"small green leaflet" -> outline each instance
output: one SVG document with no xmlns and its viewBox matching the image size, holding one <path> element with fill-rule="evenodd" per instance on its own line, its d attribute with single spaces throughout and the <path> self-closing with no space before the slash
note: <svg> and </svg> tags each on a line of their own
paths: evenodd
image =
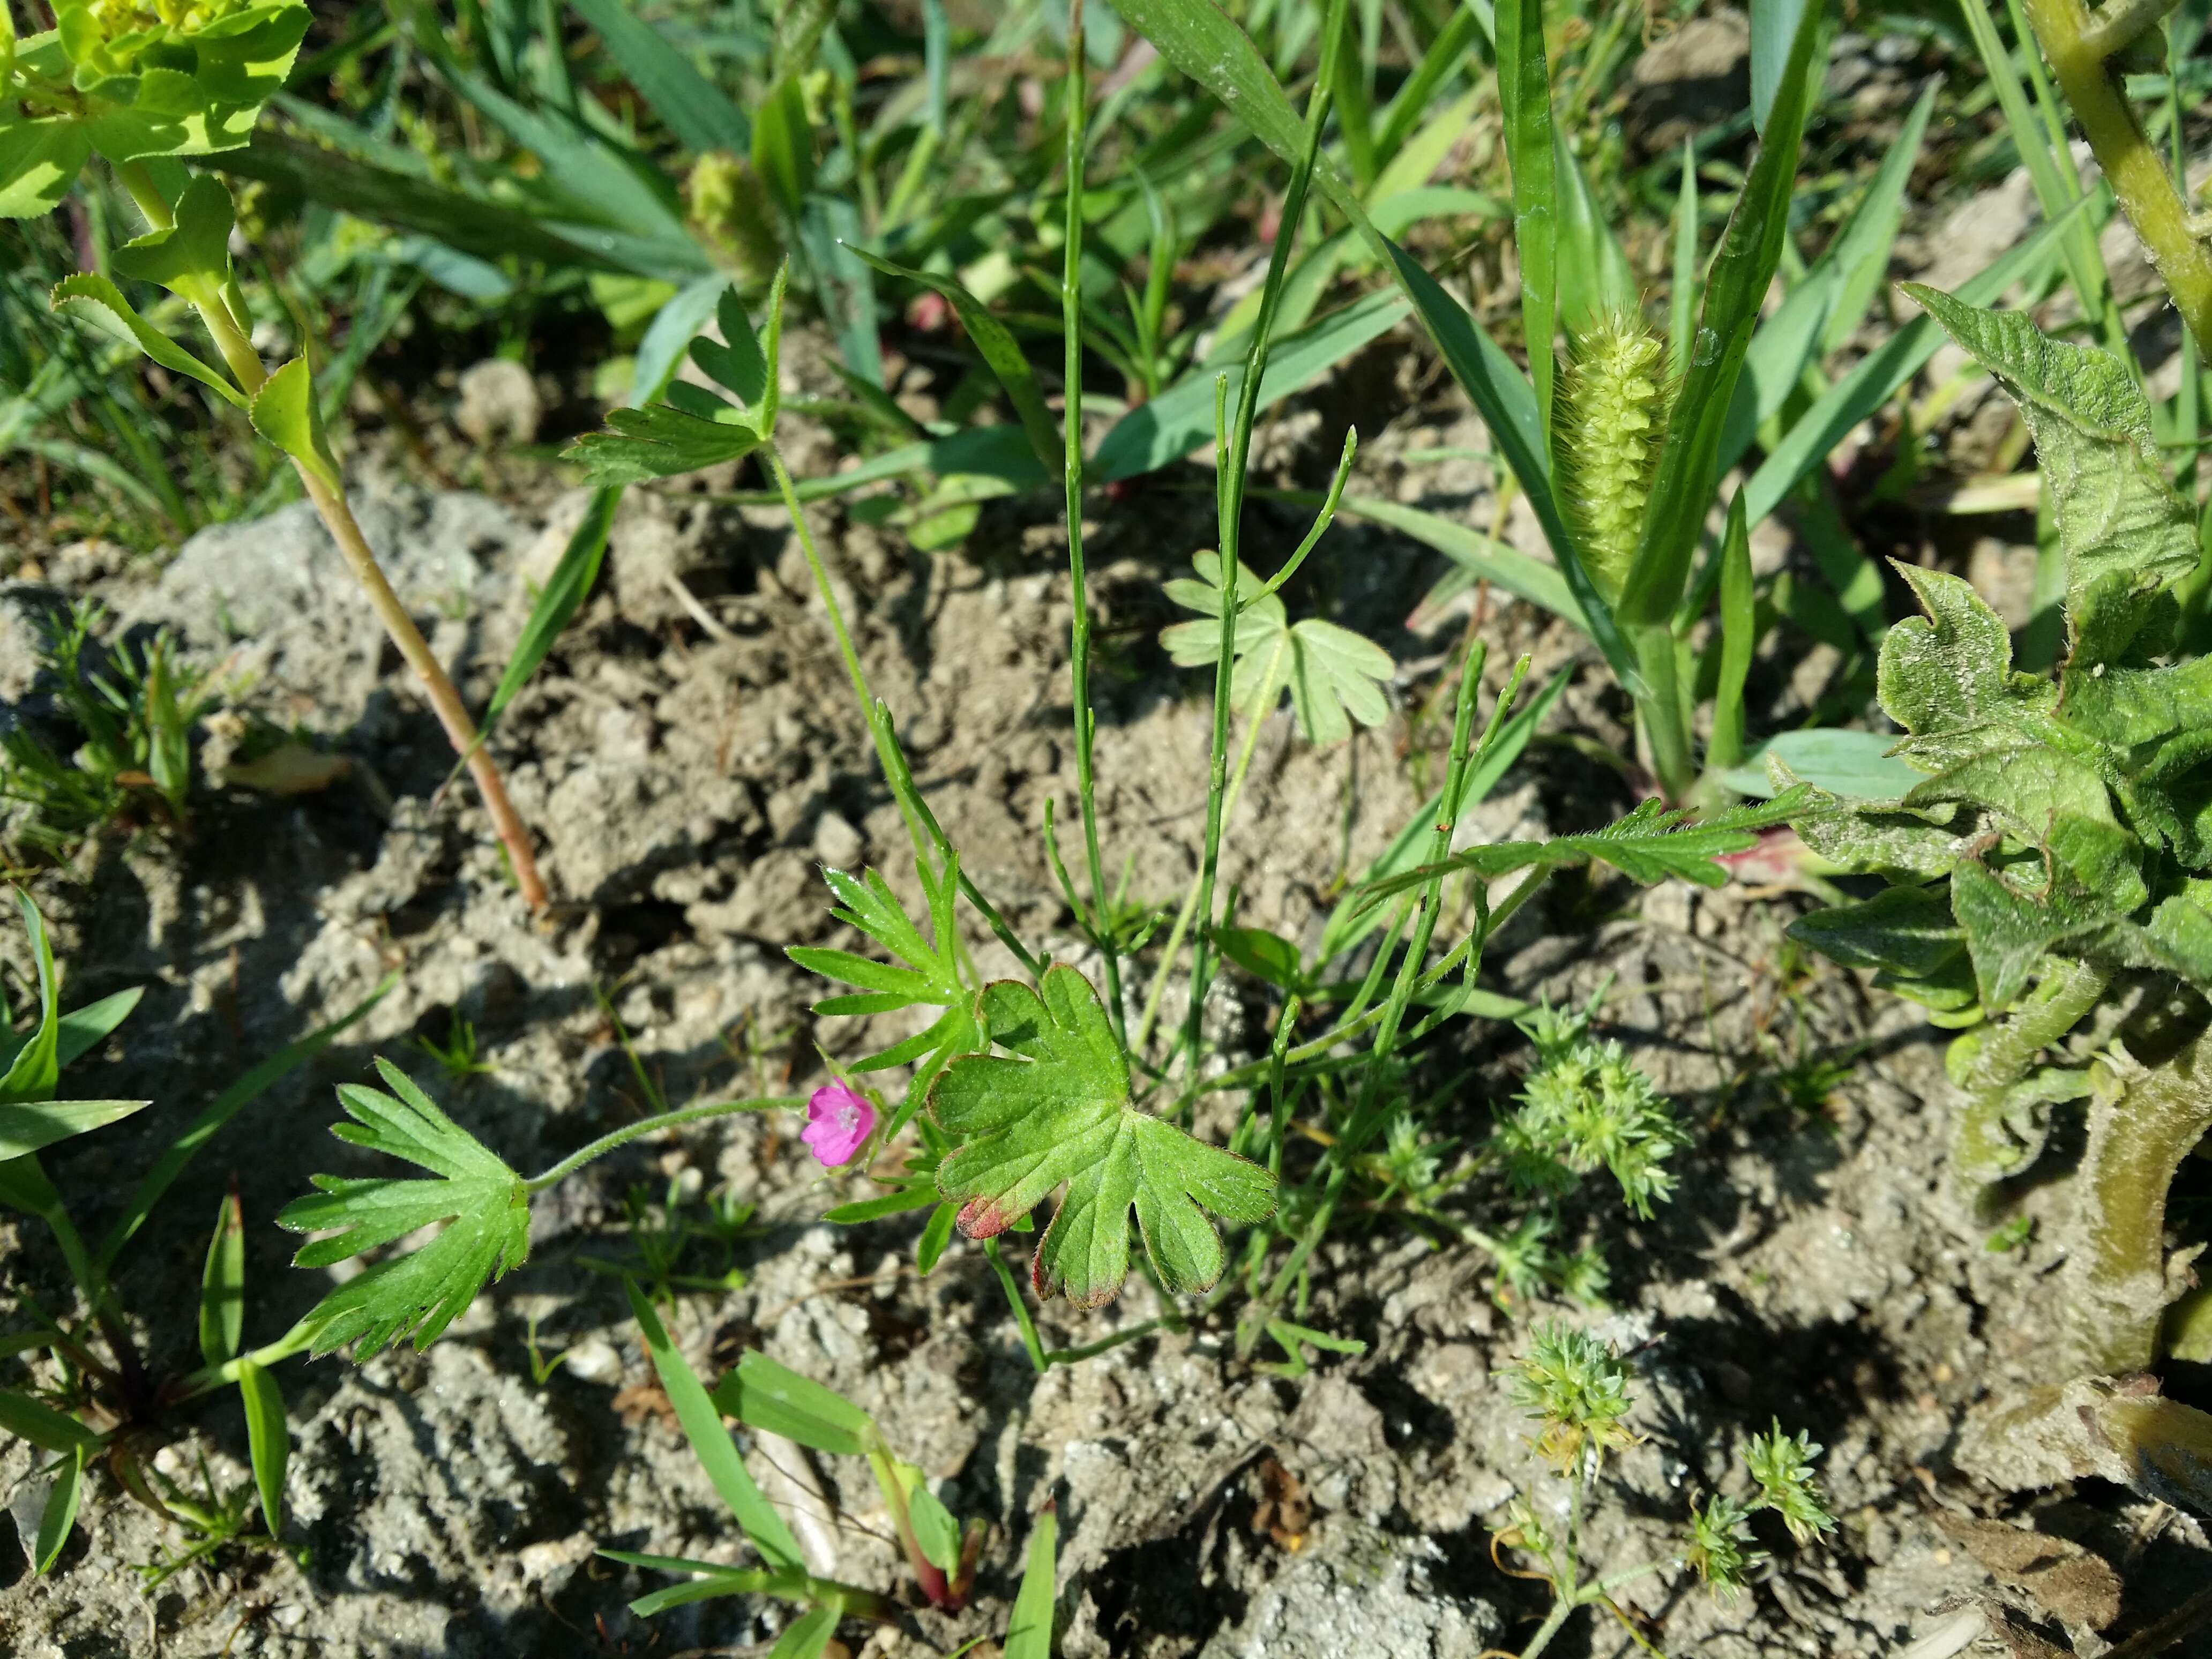
<svg viewBox="0 0 2212 1659">
<path fill-rule="evenodd" d="M 867 870 L 860 878 L 826 867 L 823 878 L 838 901 L 831 914 L 873 940 L 904 966 L 879 963 L 847 951 L 814 947 L 790 947 L 786 953 L 800 968 L 860 988 L 860 994 L 831 997 L 816 1005 L 812 1012 L 823 1017 L 870 1016 L 923 1005 L 941 1007 L 944 1012 L 921 1032 L 852 1064 L 852 1070 L 866 1073 L 920 1061 L 907 1097 L 886 1132 L 886 1141 L 905 1126 L 936 1077 L 954 1055 L 972 1052 L 981 1045 L 972 997 L 960 977 L 954 908 L 959 879 L 957 854 L 939 878 L 933 878 L 923 860 L 915 864 L 927 898 L 935 943 L 924 939 L 878 872 Z"/>
<path fill-rule="evenodd" d="M 151 1103 L 146 1101 L 53 1101 L 62 1065 L 82 1048 L 66 1052 L 71 1023 L 83 1026 L 86 1010 L 64 1019 L 59 1008 L 59 975 L 43 918 L 27 895 L 17 891 L 16 899 L 31 945 L 40 1004 L 39 1024 L 21 1042 L 0 1029 L 0 1164 L 21 1158 L 61 1139 L 109 1124 Z"/>
<path fill-rule="evenodd" d="M 434 1223 L 449 1223 L 431 1243 L 410 1255 L 377 1265 L 327 1295 L 309 1316 L 318 1326 L 310 1351 L 317 1355 L 354 1343 L 356 1358 L 366 1359 L 396 1339 L 410 1336 L 417 1351 L 428 1346 L 471 1303 L 485 1283 L 523 1263 L 529 1252 L 529 1202 L 522 1179 L 447 1115 L 396 1066 L 380 1058 L 375 1066 L 392 1094 L 350 1084 L 338 1088 L 339 1101 L 354 1122 L 332 1126 L 334 1137 L 429 1169 L 438 1180 L 356 1179 L 323 1175 L 311 1177 L 319 1194 L 295 1200 L 276 1219 L 291 1231 L 337 1233 L 304 1245 L 293 1259 L 295 1267 L 324 1267 L 362 1254 Z"/>
<path fill-rule="evenodd" d="M 665 402 L 645 408 L 611 410 L 607 417 L 610 431 L 587 434 L 565 452 L 562 458 L 579 464 L 594 486 L 623 485 L 682 474 L 742 458 L 771 441 L 780 404 L 780 343 L 787 270 L 780 268 L 771 288 L 763 328 L 757 337 L 733 289 L 724 292 L 716 313 L 722 340 L 695 339 L 689 349 L 692 362 L 735 398 L 734 403 L 702 386 L 679 380 L 667 386 Z"/>
<path fill-rule="evenodd" d="M 1350 717 L 1370 727 L 1382 723 L 1389 709 L 1382 688 L 1395 671 L 1389 653 L 1349 629 L 1316 618 L 1289 624 L 1285 605 L 1241 562 L 1237 577 L 1240 599 L 1234 647 L 1236 662 L 1231 687 L 1231 705 L 1256 718 L 1273 712 L 1285 688 L 1290 691 L 1298 728 L 1310 742 L 1328 745 L 1350 736 Z M 1177 579 L 1164 584 L 1172 601 L 1210 620 L 1175 624 L 1160 636 L 1178 666 L 1209 665 L 1218 659 L 1220 636 L 1220 556 L 1211 551 L 1199 553 L 1193 561 L 1201 580 Z"/>
<path fill-rule="evenodd" d="M 1674 876 L 1714 888 L 1724 884 L 1727 876 L 1717 860 L 1754 847 L 1760 832 L 1781 823 L 1811 804 L 1814 792 L 1801 784 L 1768 801 L 1732 808 L 1695 821 L 1686 809 L 1666 809 L 1658 799 L 1647 799 L 1626 817 L 1601 831 L 1539 842 L 1509 842 L 1482 846 L 1370 884 L 1361 890 L 1364 908 L 1456 872 L 1466 871 L 1487 878 L 1528 868 L 1569 866 L 1593 861 L 1607 864 L 1645 886 Z"/>
<path fill-rule="evenodd" d="M 1127 1067 L 1095 989 L 1075 968 L 1054 963 L 1035 990 L 1017 981 L 994 981 L 976 996 L 976 1023 L 1010 1056 L 977 1054 L 953 1060 L 929 1091 L 929 1110 L 939 1127 L 964 1142 L 939 1167 L 938 1188 L 945 1200 L 961 1205 L 959 1225 L 969 1237 L 995 1237 L 1064 1182 L 1067 1191 L 1035 1255 L 1032 1278 L 1040 1297 L 1063 1294 L 1079 1308 L 1101 1306 L 1119 1293 L 1128 1266 L 1128 1212 L 1133 1206 L 1152 1262 L 1170 1291 L 1202 1291 L 1218 1279 L 1223 1263 L 1220 1238 L 1200 1206 L 1233 1222 L 1258 1223 L 1274 1211 L 1273 1178 L 1259 1165 L 1200 1141 L 1132 1105 Z"/>
</svg>

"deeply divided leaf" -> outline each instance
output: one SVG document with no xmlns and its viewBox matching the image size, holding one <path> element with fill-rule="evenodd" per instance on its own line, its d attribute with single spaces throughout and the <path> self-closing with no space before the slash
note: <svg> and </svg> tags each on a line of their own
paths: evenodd
<svg viewBox="0 0 2212 1659">
<path fill-rule="evenodd" d="M 1067 1189 L 1034 1258 L 1033 1279 L 1040 1296 L 1062 1294 L 1079 1307 L 1100 1306 L 1118 1294 L 1128 1266 L 1128 1217 L 1132 1209 L 1160 1280 L 1171 1291 L 1204 1290 L 1218 1278 L 1223 1262 L 1220 1240 L 1205 1210 L 1235 1222 L 1256 1223 L 1273 1212 L 1273 1180 L 1267 1170 L 1134 1108 L 1127 1064 L 1095 989 L 1076 969 L 1054 963 L 1036 989 L 1014 981 L 997 981 L 978 994 L 976 1018 L 999 1054 L 974 1054 L 953 1061 L 930 1091 L 929 1109 L 939 1127 L 963 1142 L 939 1168 L 938 1188 L 945 1200 L 960 1205 L 960 1229 L 972 1237 L 991 1237 L 1028 1213 L 1057 1187 Z"/>
</svg>

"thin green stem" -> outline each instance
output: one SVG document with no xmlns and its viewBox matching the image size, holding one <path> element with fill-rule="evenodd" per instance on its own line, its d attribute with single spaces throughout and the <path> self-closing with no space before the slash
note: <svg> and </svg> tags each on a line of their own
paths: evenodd
<svg viewBox="0 0 2212 1659">
<path fill-rule="evenodd" d="M 1043 1349 L 1031 1315 L 1010 1265 L 1006 1262 L 996 1236 L 983 1240 L 984 1254 L 995 1272 L 1015 1317 L 1023 1345 L 1036 1374 L 1042 1376 L 1048 1370 L 1053 1360 Z"/>
<path fill-rule="evenodd" d="M 1555 1585 L 1553 1602 L 1544 1620 L 1521 1651 L 1520 1659 L 1536 1659 L 1550 1644 L 1577 1605 L 1559 1596 Z"/>
<path fill-rule="evenodd" d="M 2033 30 L 2100 167 L 2201 349 L 2212 352 L 2212 251 L 2191 228 L 2189 210 L 2124 93 L 2123 79 L 2107 68 L 2114 40 L 2129 40 L 2163 11 L 2154 5 L 2124 5 L 2106 15 L 2102 27 L 2080 0 L 2024 0 Z"/>
<path fill-rule="evenodd" d="M 804 1107 L 806 1098 L 795 1096 L 714 1103 L 669 1111 L 644 1119 L 600 1137 L 523 1184 L 526 1192 L 533 1194 L 553 1185 L 580 1168 L 625 1144 L 643 1136 L 696 1121 L 746 1112 Z"/>
<path fill-rule="evenodd" d="M 1066 200 L 1062 292 L 1064 360 L 1064 488 L 1072 593 L 1071 672 L 1075 768 L 1091 887 L 1091 935 L 1101 955 L 1107 1009 L 1117 1041 L 1127 1047 L 1118 951 L 1108 905 L 1097 812 L 1092 753 L 1097 721 L 1090 690 L 1091 626 L 1082 536 L 1083 487 L 1081 274 L 1086 87 L 1082 0 L 1069 0 L 1065 88 Z"/>
<path fill-rule="evenodd" d="M 1187 890 L 1157 967 L 1130 1051 L 1143 1054 L 1155 1024 L 1165 988 L 1200 900 L 1200 879 L 1195 875 Z M 1265 721 L 1262 714 L 1253 714 L 1228 790 L 1224 807 L 1224 823 L 1233 820 L 1235 810 Z"/>
<path fill-rule="evenodd" d="M 1200 865 L 1197 931 L 1194 945 L 1191 991 L 1182 1044 L 1190 1072 L 1195 1075 L 1202 1012 L 1212 975 L 1212 934 L 1229 761 L 1231 708 L 1240 593 L 1240 532 L 1251 437 L 1273 326 L 1293 246 L 1319 153 L 1342 35 L 1347 0 L 1330 0 L 1322 32 L 1320 70 L 1308 102 L 1304 142 L 1279 216 L 1279 227 L 1243 369 L 1234 422 L 1217 442 L 1221 461 L 1217 483 L 1220 611 L 1206 822 Z"/>
</svg>

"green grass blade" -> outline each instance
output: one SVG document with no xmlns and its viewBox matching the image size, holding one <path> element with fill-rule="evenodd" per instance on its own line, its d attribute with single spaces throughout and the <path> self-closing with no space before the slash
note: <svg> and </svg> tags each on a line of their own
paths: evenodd
<svg viewBox="0 0 2212 1659">
<path fill-rule="evenodd" d="M 678 140 L 693 152 L 726 151 L 742 155 L 750 150 L 751 128 L 749 118 L 655 28 L 622 0 L 568 0 L 572 7 L 599 38 L 631 84 Z"/>
<path fill-rule="evenodd" d="M 604 485 L 595 489 L 554 571 L 540 592 L 483 718 L 482 727 L 487 734 L 543 663 L 558 637 L 589 596 L 604 559 L 613 520 L 623 493 L 623 485 Z"/>
<path fill-rule="evenodd" d="M 670 1339 L 657 1314 L 633 1282 L 625 1280 L 625 1288 L 643 1340 L 682 1428 L 713 1485 L 757 1549 L 772 1567 L 803 1570 L 803 1556 L 786 1522 L 764 1498 L 748 1472 L 708 1393 Z"/>
<path fill-rule="evenodd" d="M 50 939 L 41 915 L 27 894 L 16 890 L 15 897 L 30 941 L 40 1000 L 40 1019 L 31 1036 L 16 1050 L 6 1072 L 0 1074 L 0 1103 L 34 1103 L 50 1100 L 58 1079 L 58 978 Z"/>
<path fill-rule="evenodd" d="M 1437 514 L 1375 498 L 1346 496 L 1339 502 L 1340 511 L 1399 531 L 1444 554 L 1468 578 L 1463 587 L 1480 579 L 1587 629 L 1582 611 L 1559 569 Z M 1319 506 L 1325 498 L 1316 492 L 1281 492 L 1279 497 L 1303 506 Z"/>
<path fill-rule="evenodd" d="M 1764 137 L 1772 108 L 1787 69 L 1802 19 L 1809 0 L 1749 0 L 1749 63 L 1752 112 L 1755 131 Z"/>
<path fill-rule="evenodd" d="M 1181 380 L 1117 422 L 1100 442 L 1085 471 L 1091 483 L 1110 483 L 1153 471 L 1198 449 L 1212 436 L 1214 372 L 1206 370 Z M 1407 313 L 1405 300 L 1386 291 L 1363 298 L 1273 343 L 1261 381 L 1257 407 L 1264 409 L 1296 392 L 1395 325 Z M 1231 405 L 1242 389 L 1243 368 L 1229 368 Z M 1055 439 L 1054 466 L 1059 465 L 1058 442 Z"/>
<path fill-rule="evenodd" d="M 143 997 L 143 987 L 132 987 L 62 1016 L 58 1024 L 56 1049 L 58 1066 L 64 1068 L 94 1048 L 120 1026 Z M 0 1055 L 11 1051 L 0 1047 Z"/>
<path fill-rule="evenodd" d="M 240 1364 L 239 1385 L 246 1419 L 250 1462 L 267 1531 L 271 1540 L 281 1536 L 283 1517 L 283 1493 L 290 1448 L 289 1434 L 283 1392 L 272 1374 L 248 1359 Z"/>
<path fill-rule="evenodd" d="M 858 246 L 851 252 L 880 273 L 925 286 L 951 303 L 970 339 L 1008 396 L 1042 466 L 1050 471 L 1059 468 L 1063 459 L 1062 441 L 1044 404 L 1033 368 L 1010 331 L 969 289 L 957 281 L 900 264 Z"/>
<path fill-rule="evenodd" d="M 1698 197 L 1693 144 L 1686 137 L 1683 147 L 1682 167 L 1674 225 L 1671 289 L 1669 298 L 1669 361 L 1671 374 L 1678 382 L 1686 368 L 1696 312 Z"/>
<path fill-rule="evenodd" d="M 88 1449 L 78 1446 L 64 1455 L 42 1510 L 31 1555 L 33 1575 L 42 1576 L 52 1568 L 70 1538 L 79 1504 Z"/>
<path fill-rule="evenodd" d="M 110 1267 L 165 1193 L 205 1145 L 245 1108 L 287 1076 L 327 1048 L 344 1030 L 367 1014 L 398 982 L 396 975 L 385 981 L 365 1000 L 335 1021 L 296 1041 L 256 1065 L 209 1103 L 141 1180 L 100 1248 L 96 1259 L 101 1270 Z"/>
<path fill-rule="evenodd" d="M 1744 690 L 1756 641 L 1755 611 L 1744 494 L 1740 488 L 1731 501 L 1720 556 L 1720 660 L 1712 732 L 1705 756 L 1708 769 L 1733 767 L 1741 756 L 1744 731 Z"/>
<path fill-rule="evenodd" d="M 1571 337 L 1586 331 L 1602 317 L 1609 315 L 1640 316 L 1642 295 L 1625 252 L 1594 197 L 1582 166 L 1556 127 L 1554 134 L 1558 223 L 1558 319 Z"/>
<path fill-rule="evenodd" d="M 58 1453 L 95 1449 L 102 1438 L 74 1418 L 58 1412 L 29 1396 L 0 1389 L 0 1430 L 44 1449 Z"/>
<path fill-rule="evenodd" d="M 1002 1645 L 1003 1659 L 1050 1659 L 1053 1652 L 1057 1522 L 1055 1511 L 1048 1505 L 1035 1520 L 1022 1577 L 1012 1607 L 1006 1637 Z"/>
<path fill-rule="evenodd" d="M 234 1191 L 222 1199 L 204 1264 L 198 1318 L 198 1340 L 204 1363 L 210 1368 L 222 1367 L 238 1353 L 243 1327 L 245 1261 L 241 1207 Z"/>
<path fill-rule="evenodd" d="M 1828 455 L 1852 428 L 1874 414 L 1928 362 L 1945 337 L 1931 317 L 1914 319 L 1862 360 L 1802 416 L 1756 471 L 1746 488 L 1747 514 L 1752 526 L 1762 522 L 1804 476 Z M 2057 252 L 2061 237 L 2087 208 L 2087 198 L 2069 209 L 2067 218 L 2049 223 L 1960 287 L 1956 296 L 1970 304 L 1990 305 L 2016 281 L 2027 277 Z"/>
<path fill-rule="evenodd" d="M 1842 347 L 1858 327 L 1886 277 L 1895 239 L 1903 220 L 1907 189 L 1936 103 L 1940 84 L 1933 82 L 1913 107 L 1852 215 L 1816 264 L 1832 264 L 1842 272 L 1842 283 L 1823 331 L 1822 349 L 1831 352 Z"/>
<path fill-rule="evenodd" d="M 1985 0 L 1960 0 L 1960 9 L 2002 109 L 2005 124 L 2047 222 L 2066 217 L 2069 228 L 2061 245 L 2063 260 L 2083 312 L 2109 345 L 2120 337 L 2108 279 L 2098 247 L 2096 227 L 2085 218 L 2067 216 L 2067 210 L 2083 198 L 2070 154 L 2055 149 L 2048 131 L 2033 111 Z M 2028 54 L 2037 52 L 2031 32 L 2021 31 Z"/>
<path fill-rule="evenodd" d="M 1520 264 L 1522 313 L 1540 429 L 1549 431 L 1555 368 L 1553 356 L 1559 298 L 1559 225 L 1557 161 L 1540 0 L 1498 0 L 1495 11 L 1498 95 L 1503 114 L 1504 143 L 1512 180 L 1516 246 Z"/>
<path fill-rule="evenodd" d="M 820 1659 L 835 1632 L 841 1616 L 841 1610 L 834 1606 L 811 1609 L 787 1628 L 770 1650 L 767 1659 Z"/>
<path fill-rule="evenodd" d="M 1454 9 L 1413 72 L 1382 112 L 1382 129 L 1376 139 L 1376 150 L 1387 163 L 1395 159 L 1417 127 L 1424 125 L 1431 95 L 1469 60 L 1468 51 L 1478 30 L 1478 19 L 1470 7 Z"/>
<path fill-rule="evenodd" d="M 1721 441 L 1736 382 L 1788 231 L 1790 205 L 1802 133 L 1814 88 L 1809 68 L 1820 24 L 1817 9 L 1808 8 L 1803 15 L 1765 134 L 1713 264 L 1686 374 L 1675 402 L 1638 549 L 1621 595 L 1620 619 L 1630 629 L 1667 626 L 1686 579 L 1691 557 L 1712 499 Z"/>
</svg>

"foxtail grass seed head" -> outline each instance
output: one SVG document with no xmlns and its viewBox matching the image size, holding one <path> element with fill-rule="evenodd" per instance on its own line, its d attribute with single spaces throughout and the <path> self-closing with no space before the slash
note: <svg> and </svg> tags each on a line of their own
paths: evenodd
<svg viewBox="0 0 2212 1659">
<path fill-rule="evenodd" d="M 1556 417 L 1568 499 L 1586 568 L 1607 604 L 1618 600 L 1635 554 L 1662 443 L 1669 399 L 1662 342 L 1638 319 L 1616 313 L 1602 317 L 1573 342 Z"/>
<path fill-rule="evenodd" d="M 726 151 L 715 151 L 699 155 L 684 185 L 688 222 L 720 265 L 747 283 L 763 283 L 772 278 L 782 252 L 774 222 L 773 208 L 767 189 L 748 160 Z"/>
</svg>

